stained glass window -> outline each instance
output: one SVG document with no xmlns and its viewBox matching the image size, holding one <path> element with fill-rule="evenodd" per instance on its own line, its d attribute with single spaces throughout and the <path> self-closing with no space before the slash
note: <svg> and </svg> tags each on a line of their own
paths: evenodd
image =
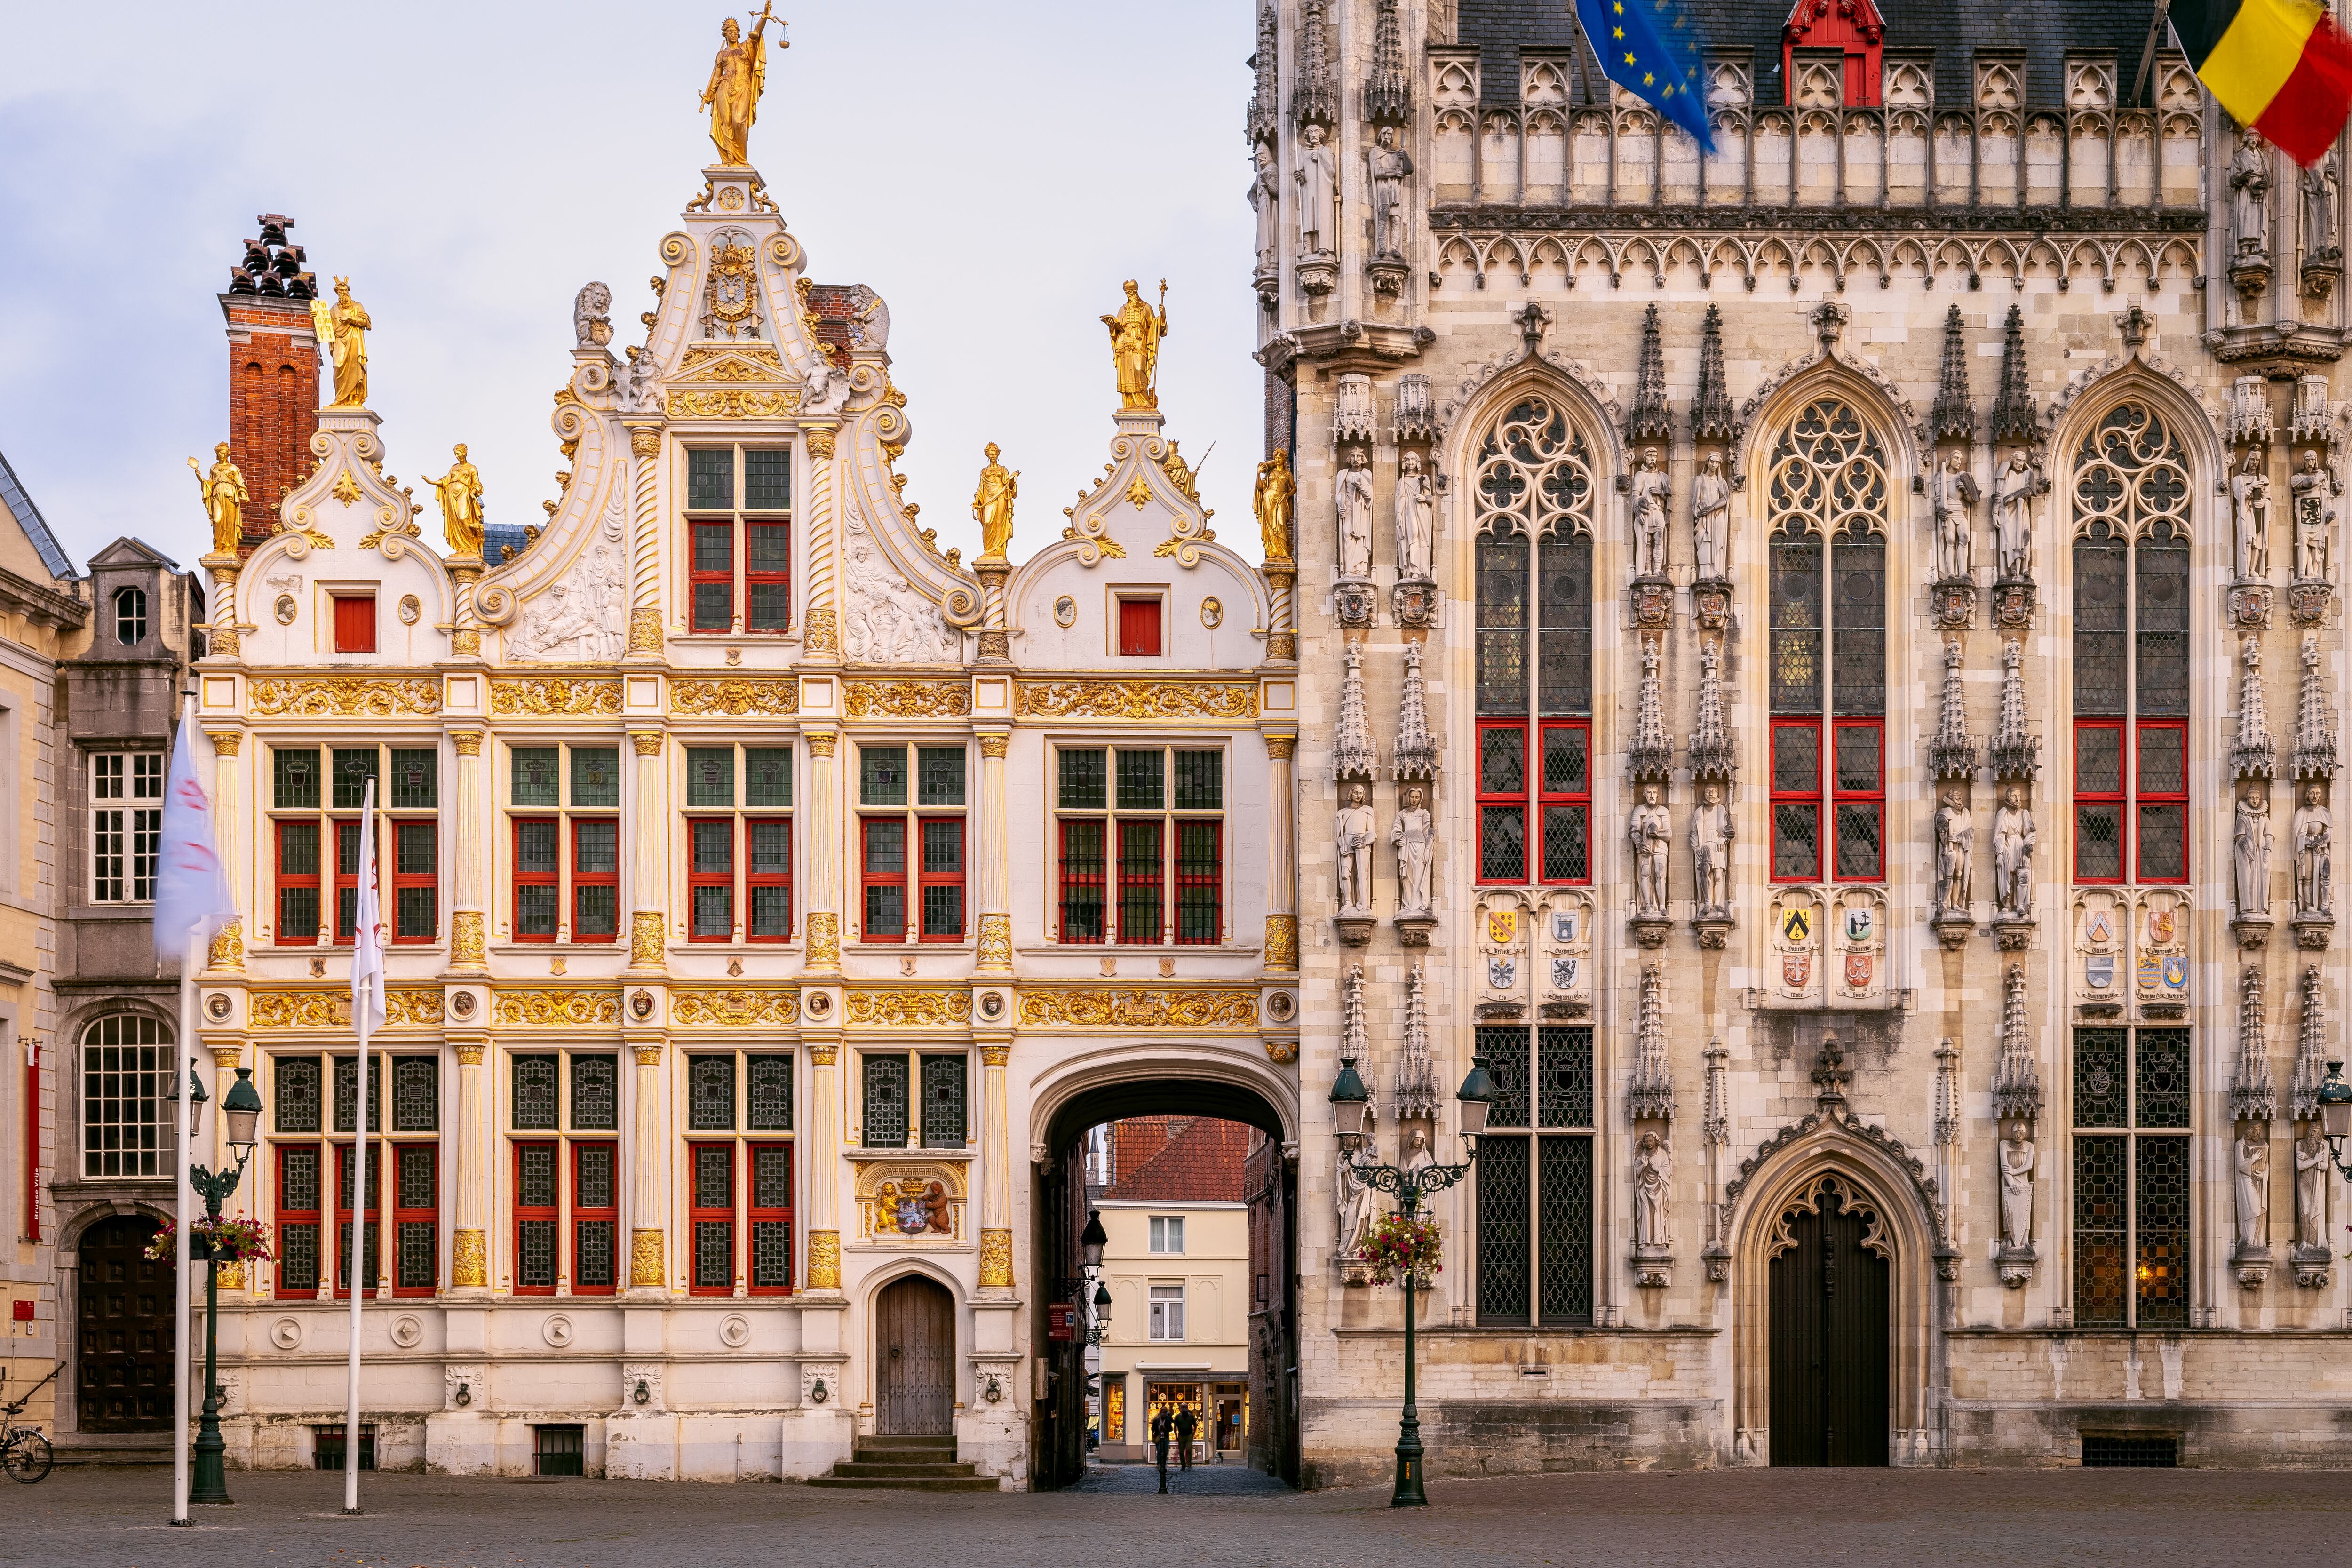
<svg viewBox="0 0 2352 1568">
<path fill-rule="evenodd" d="M 932 1148 L 961 1148 L 968 1141 L 966 1109 L 966 1059 L 960 1054 L 925 1056 L 921 1058 L 923 1146 Z"/>
<path fill-rule="evenodd" d="M 908 1060 L 904 1056 L 867 1055 L 863 1059 L 863 1144 L 871 1148 L 905 1147 L 908 1140 Z"/>
<path fill-rule="evenodd" d="M 2084 1028 L 2074 1031 L 2073 1100 L 2074 1248 L 2074 1321 L 2079 1328 L 2168 1329 L 2189 1325 L 2190 1033 L 2184 1028 Z"/>
<path fill-rule="evenodd" d="M 1535 1129 L 1528 1134 L 1505 1133 L 1482 1139 L 1477 1167 L 1477 1305 L 1481 1323 L 1590 1322 L 1591 1315 L 1593 1237 L 1591 1131 L 1594 1117 L 1593 1030 L 1583 1026 L 1486 1026 L 1475 1029 L 1475 1049 L 1485 1058 L 1497 1092 L 1488 1110 L 1490 1127 Z"/>
<path fill-rule="evenodd" d="M 557 1060 L 553 1055 L 516 1057 L 512 1058 L 513 1095 L 512 1123 L 518 1130 L 554 1130 L 558 1125 L 557 1088 Z"/>
<path fill-rule="evenodd" d="M 792 1130 L 793 1108 L 792 1058 L 785 1056 L 757 1056 L 748 1059 L 749 1096 L 747 1127 L 754 1131 L 788 1131 Z"/>
<path fill-rule="evenodd" d="M 348 1132 L 355 1131 L 355 1107 L 358 1091 L 358 1057 L 335 1057 L 333 1064 L 334 1131 Z M 380 1130 L 383 1058 L 371 1055 L 367 1080 L 367 1128 L 372 1133 Z"/>
<path fill-rule="evenodd" d="M 394 1131 L 436 1131 L 439 1059 L 428 1057 L 403 1057 L 393 1061 Z"/>
<path fill-rule="evenodd" d="M 572 1078 L 572 1124 L 574 1129 L 596 1131 L 618 1130 L 617 1086 L 619 1063 L 614 1056 L 575 1055 L 569 1059 Z"/>
<path fill-rule="evenodd" d="M 732 1055 L 694 1056 L 688 1059 L 688 1127 L 697 1130 L 730 1131 L 734 1130 L 735 1060 Z"/>
</svg>

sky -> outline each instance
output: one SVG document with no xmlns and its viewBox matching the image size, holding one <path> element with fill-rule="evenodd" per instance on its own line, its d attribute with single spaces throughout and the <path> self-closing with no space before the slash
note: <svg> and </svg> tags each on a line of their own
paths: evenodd
<svg viewBox="0 0 2352 1568">
<path fill-rule="evenodd" d="M 715 155 L 698 107 L 725 9 L 677 1 L 265 5 L 137 0 L 95 19 L 65 5 L 12 6 L 0 60 L 0 446 L 78 568 L 113 537 L 131 533 L 192 567 L 208 535 L 187 459 L 226 436 L 226 351 L 218 298 L 261 212 L 287 213 L 320 282 L 345 275 L 370 314 L 370 403 L 383 416 L 387 470 L 420 493 L 462 439 L 484 478 L 488 521 L 541 523 L 563 464 L 549 416 L 570 371 L 573 295 L 591 279 L 612 286 L 616 346 L 639 340 L 658 247 Z M 1263 431 L 1244 126 L 1254 33 L 1251 0 L 1182 0 L 1181 5 L 787 0 L 790 49 L 774 51 L 750 152 L 820 282 L 869 284 L 888 301 L 894 370 L 914 431 L 899 468 L 941 543 L 978 552 L 970 500 L 988 440 L 1022 476 L 1014 558 L 1059 537 L 1061 506 L 1102 468 L 1117 401 L 1104 326 L 1126 277 L 1169 285 L 1160 404 L 1226 539 L 1251 549 L 1247 493 Z"/>
</svg>

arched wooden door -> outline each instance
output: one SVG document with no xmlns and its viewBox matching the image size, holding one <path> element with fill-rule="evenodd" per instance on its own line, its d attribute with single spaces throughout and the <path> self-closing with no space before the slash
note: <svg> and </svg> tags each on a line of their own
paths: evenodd
<svg viewBox="0 0 2352 1568">
<path fill-rule="evenodd" d="M 173 1405 L 174 1267 L 171 1261 L 150 1262 L 143 1254 L 161 1224 L 145 1216 L 120 1215 L 98 1222 L 84 1232 L 79 1245 L 76 1402 L 79 1429 L 88 1432 L 159 1432 L 170 1430 Z"/>
<path fill-rule="evenodd" d="M 1834 1177 L 1825 1178 L 1783 1212 L 1769 1274 L 1770 1464 L 1799 1467 L 1875 1467 L 1888 1464 L 1890 1425 L 1889 1404 L 1890 1270 L 1874 1211 Z"/>
<path fill-rule="evenodd" d="M 887 1286 L 877 1298 L 875 1339 L 877 1431 L 883 1435 L 946 1435 L 952 1431 L 954 1326 L 952 1297 L 945 1287 L 923 1276 L 908 1276 Z"/>
</svg>

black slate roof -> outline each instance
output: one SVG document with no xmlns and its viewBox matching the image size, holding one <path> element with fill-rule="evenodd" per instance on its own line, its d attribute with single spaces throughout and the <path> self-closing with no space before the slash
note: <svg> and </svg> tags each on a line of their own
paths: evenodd
<svg viewBox="0 0 2352 1568">
<path fill-rule="evenodd" d="M 29 540 L 47 570 L 57 578 L 72 579 L 79 576 L 68 556 L 65 553 L 4 455 L 0 452 L 0 508 L 5 508 Z"/>
</svg>

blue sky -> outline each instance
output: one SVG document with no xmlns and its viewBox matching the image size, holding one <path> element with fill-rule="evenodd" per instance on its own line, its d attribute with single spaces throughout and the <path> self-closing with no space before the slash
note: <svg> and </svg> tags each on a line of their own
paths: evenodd
<svg viewBox="0 0 2352 1568">
<path fill-rule="evenodd" d="M 226 347 L 216 298 L 262 211 L 291 214 L 313 271 L 346 275 L 371 314 L 371 403 L 383 416 L 388 470 L 418 488 L 462 439 L 484 475 L 490 521 L 539 522 L 562 460 L 547 419 L 570 365 L 572 300 L 592 278 L 613 287 L 616 341 L 635 341 L 658 245 L 713 156 L 697 101 L 726 11 L 699 3 L 411 4 L 394 5 L 131 5 L 100 16 L 64 6 L 14 7 L 0 78 L 0 445 L 77 564 L 117 534 L 138 534 L 189 565 L 205 548 L 205 525 L 185 461 L 226 434 Z M 1126 276 L 1171 284 L 1160 389 L 1170 430 L 1195 462 L 1215 443 L 1202 484 L 1221 535 L 1251 549 L 1246 491 L 1263 429 L 1243 124 L 1254 36 L 1250 0 L 1185 0 L 1180 5 L 793 0 L 750 149 L 820 281 L 871 284 L 890 304 L 894 368 L 915 432 L 900 468 L 940 542 L 977 549 L 968 500 L 989 439 L 1023 475 L 1015 557 L 1059 535 L 1062 505 L 1101 468 L 1116 401 L 1103 327 Z"/>
</svg>

